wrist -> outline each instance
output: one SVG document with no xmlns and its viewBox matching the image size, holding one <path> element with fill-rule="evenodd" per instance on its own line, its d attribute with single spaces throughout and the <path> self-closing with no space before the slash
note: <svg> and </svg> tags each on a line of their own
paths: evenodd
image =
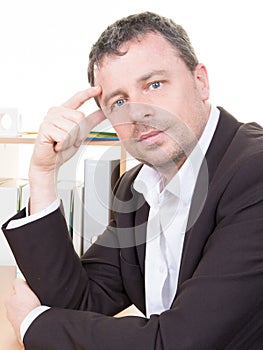
<svg viewBox="0 0 263 350">
<path fill-rule="evenodd" d="M 35 213 L 39 212 L 50 205 L 50 204 L 56 200 L 57 196 L 57 171 L 40 171 L 31 167 L 29 174 L 30 198 L 30 213 L 31 215 Z"/>
</svg>

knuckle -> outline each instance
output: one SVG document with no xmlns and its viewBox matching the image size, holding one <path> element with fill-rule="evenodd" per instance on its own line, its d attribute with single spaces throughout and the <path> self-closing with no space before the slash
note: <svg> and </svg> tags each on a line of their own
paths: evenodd
<svg viewBox="0 0 263 350">
<path fill-rule="evenodd" d="M 51 114 L 52 114 L 52 115 L 57 113 L 59 108 L 60 107 L 56 107 L 52 106 L 54 107 L 49 108 L 47 114 L 47 116 Z"/>
</svg>

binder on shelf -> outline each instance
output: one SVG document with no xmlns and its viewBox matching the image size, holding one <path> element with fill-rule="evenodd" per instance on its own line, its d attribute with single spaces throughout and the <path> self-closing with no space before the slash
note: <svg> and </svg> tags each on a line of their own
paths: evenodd
<svg viewBox="0 0 263 350">
<path fill-rule="evenodd" d="M 83 182 L 79 181 L 62 180 L 58 182 L 58 197 L 62 200 L 64 209 L 64 213 L 72 243 L 77 254 L 81 257 L 83 250 L 83 208 L 84 190 L 84 186 Z"/>
<path fill-rule="evenodd" d="M 87 250 L 91 244 L 95 242 L 98 236 L 102 233 L 109 222 L 111 214 L 110 208 L 112 197 L 112 190 L 119 177 L 120 159 L 114 159 L 107 160 L 103 159 L 98 160 L 90 159 L 86 159 L 84 162 L 84 196 L 83 219 L 84 228 L 83 239 L 83 253 Z"/>
<path fill-rule="evenodd" d="M 72 195 L 73 188 L 75 184 L 73 181 L 64 181 L 64 180 L 58 182 L 57 187 L 58 197 L 62 200 L 64 209 L 65 216 L 69 229 L 71 229 L 72 223 L 71 225 L 72 219 Z M 28 205 L 28 203 L 30 196 L 30 189 L 28 184 L 22 188 L 21 197 L 21 209 Z"/>
<path fill-rule="evenodd" d="M 78 255 L 81 256 L 83 253 L 83 211 L 84 189 L 84 185 L 83 183 L 79 183 L 74 187 L 73 192 L 73 233 L 72 240 L 74 248 Z"/>
<path fill-rule="evenodd" d="M 24 179 L 14 178 L 9 178 L 7 179 L 6 179 L 0 183 L 0 199 L 2 204 L 1 207 L 1 218 L 6 216 L 6 220 L 7 219 L 11 216 L 9 214 L 14 215 L 17 210 L 18 212 L 21 208 L 22 191 L 24 187 L 28 184 L 28 180 Z M 3 204 L 7 202 L 11 204 L 10 207 L 6 205 Z M 10 197 L 7 196 L 9 195 Z"/>
<path fill-rule="evenodd" d="M 22 187 L 21 195 L 20 208 L 21 209 L 22 209 L 28 206 L 30 195 L 30 190 L 28 182 L 26 185 Z"/>
<path fill-rule="evenodd" d="M 82 241 L 83 231 L 82 217 L 83 205 L 83 192 L 84 186 L 82 182 L 76 182 L 68 180 L 60 180 L 57 185 L 57 189 L 58 197 L 62 200 L 65 218 L 66 220 L 70 236 L 72 237 L 74 247 L 79 256 L 82 252 Z M 28 184 L 22 188 L 21 199 L 21 209 L 28 205 L 30 195 L 29 188 Z"/>
<path fill-rule="evenodd" d="M 0 200 L 1 204 L 0 217 L 0 227 L 10 218 L 15 215 L 17 211 L 21 210 L 21 200 L 22 188 L 27 184 L 27 180 L 19 179 L 8 179 L 0 184 Z M 5 238 L 3 233 L 1 231 L 0 238 L 0 265 L 15 265 L 16 263 L 10 248 Z"/>
<path fill-rule="evenodd" d="M 73 190 L 75 186 L 75 182 L 74 181 L 66 180 L 59 180 L 57 186 L 57 192 L 58 196 L 62 201 L 63 204 L 64 214 L 67 224 L 70 236 L 72 237 L 73 231 L 73 202 Z"/>
</svg>

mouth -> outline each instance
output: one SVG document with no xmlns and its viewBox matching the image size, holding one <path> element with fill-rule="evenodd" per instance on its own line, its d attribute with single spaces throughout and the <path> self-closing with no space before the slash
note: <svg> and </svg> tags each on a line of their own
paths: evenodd
<svg viewBox="0 0 263 350">
<path fill-rule="evenodd" d="M 141 133 L 139 137 L 139 142 L 140 142 L 148 144 L 152 144 L 157 142 L 160 141 L 161 137 L 163 136 L 164 132 L 160 130 L 152 130 L 150 131 Z"/>
</svg>

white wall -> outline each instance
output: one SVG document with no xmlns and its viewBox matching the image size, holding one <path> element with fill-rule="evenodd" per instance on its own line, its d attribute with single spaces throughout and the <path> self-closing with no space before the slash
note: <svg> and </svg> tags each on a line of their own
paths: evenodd
<svg viewBox="0 0 263 350">
<path fill-rule="evenodd" d="M 117 0 L 106 1 L 72 0 L 22 0 L 0 0 L 0 54 L 0 107 L 9 106 L 19 108 L 22 114 L 24 130 L 37 130 L 40 122 L 49 107 L 62 102 L 80 89 L 85 88 L 87 84 L 86 69 L 90 47 L 104 28 L 118 18 L 131 13 L 146 10 L 155 11 L 172 18 L 186 28 L 200 60 L 206 64 L 209 72 L 211 87 L 211 100 L 217 104 L 222 105 L 242 120 L 256 120 L 263 123 L 263 114 L 261 109 L 263 71 L 262 73 L 263 51 L 262 36 L 263 28 L 261 0 L 223 0 L 219 1 L 203 0 L 164 0 L 160 1 L 146 0 L 121 1 Z"/>
<path fill-rule="evenodd" d="M 87 86 L 86 71 L 90 47 L 104 28 L 120 17 L 136 12 L 147 10 L 158 12 L 173 19 L 184 26 L 188 32 L 200 60 L 207 65 L 210 78 L 211 90 L 211 101 L 226 108 L 241 120 L 246 121 L 254 120 L 263 124 L 263 115 L 261 106 L 263 74 L 262 70 L 263 52 L 262 38 L 263 28 L 261 0 L 223 0 L 219 1 L 203 0 L 164 0 L 160 1 L 148 0 L 119 1 L 59 0 L 0 0 L 0 107 L 16 107 L 22 112 L 22 131 L 37 130 L 40 122 L 50 106 L 61 103 L 77 91 Z M 86 109 L 93 109 L 92 105 Z"/>
</svg>

